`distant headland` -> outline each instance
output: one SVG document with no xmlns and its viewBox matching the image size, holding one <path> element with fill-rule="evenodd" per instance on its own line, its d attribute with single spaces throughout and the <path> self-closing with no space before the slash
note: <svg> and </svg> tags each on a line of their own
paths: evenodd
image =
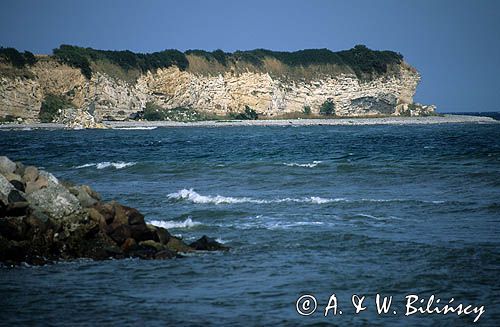
<svg viewBox="0 0 500 327">
<path fill-rule="evenodd" d="M 90 127 L 103 127 L 102 121 L 146 120 L 191 122 L 195 121 L 229 119 L 249 120 L 260 119 L 324 118 L 397 116 L 427 116 L 435 114 L 435 107 L 414 103 L 413 98 L 421 75 L 396 52 L 372 50 L 363 45 L 357 45 L 352 49 L 334 52 L 327 49 L 313 49 L 290 52 L 282 52 L 260 49 L 230 53 L 219 50 L 210 52 L 202 50 L 166 50 L 147 54 L 124 51 L 98 50 L 62 44 L 49 55 L 36 55 L 11 48 L 0 48 L 0 121 L 14 121 L 26 123 L 61 123 L 69 126 Z"/>
</svg>

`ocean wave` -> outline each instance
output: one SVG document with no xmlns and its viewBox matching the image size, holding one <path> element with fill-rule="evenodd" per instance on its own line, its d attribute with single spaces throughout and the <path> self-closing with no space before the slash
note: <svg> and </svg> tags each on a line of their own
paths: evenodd
<svg viewBox="0 0 500 327">
<path fill-rule="evenodd" d="M 289 163 L 282 163 L 285 165 L 291 167 L 304 167 L 311 168 L 315 167 L 319 164 L 323 162 L 321 161 L 314 161 L 311 163 L 297 163 L 293 162 Z"/>
<path fill-rule="evenodd" d="M 345 201 L 344 198 L 331 199 L 318 197 L 292 198 L 270 199 L 255 199 L 247 197 L 230 197 L 218 195 L 212 196 L 201 195 L 192 189 L 183 189 L 177 192 L 168 194 L 167 198 L 171 200 L 186 200 L 198 204 L 227 204 L 250 203 L 262 204 L 292 202 L 300 202 L 317 204 L 321 204 L 333 202 Z"/>
<path fill-rule="evenodd" d="M 116 169 L 121 169 L 132 166 L 136 164 L 136 162 L 125 162 L 121 161 L 119 162 L 110 162 L 90 163 L 86 164 L 74 167 L 74 168 L 78 169 L 92 167 L 96 167 L 96 169 L 104 169 L 109 167 L 113 167 Z"/>
<path fill-rule="evenodd" d="M 168 229 L 179 228 L 191 228 L 195 226 L 199 225 L 202 223 L 195 221 L 193 221 L 191 217 L 189 217 L 183 221 L 169 221 L 157 220 L 149 221 L 148 223 L 155 226 L 164 228 Z"/>
<path fill-rule="evenodd" d="M 441 204 L 447 201 L 438 201 L 434 200 L 430 201 L 426 200 L 400 199 L 374 199 L 366 198 L 358 199 L 336 198 L 325 198 L 316 196 L 297 198 L 292 198 L 258 199 L 247 197 L 231 197 L 219 195 L 212 196 L 210 195 L 202 195 L 198 193 L 192 189 L 183 189 L 173 193 L 168 194 L 167 198 L 172 201 L 188 201 L 197 204 L 213 204 L 217 205 L 224 204 L 233 204 L 250 203 L 261 204 L 284 203 L 308 203 L 321 205 L 322 204 L 336 203 L 338 202 L 343 203 L 386 202 L 412 202 L 434 204 Z"/>
<path fill-rule="evenodd" d="M 137 126 L 139 127 L 116 127 L 112 129 L 121 130 L 152 130 L 157 128 L 157 126 L 147 127 L 145 126 L 141 127 Z"/>
</svg>

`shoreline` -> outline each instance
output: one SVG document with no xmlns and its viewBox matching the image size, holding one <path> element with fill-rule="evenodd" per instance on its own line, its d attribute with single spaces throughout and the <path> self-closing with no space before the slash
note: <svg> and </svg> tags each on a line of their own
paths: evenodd
<svg viewBox="0 0 500 327">
<path fill-rule="evenodd" d="M 412 117 L 388 117 L 366 118 L 357 118 L 353 117 L 347 118 L 321 119 L 308 119 L 242 120 L 203 121 L 189 122 L 167 121 L 104 121 L 103 124 L 110 129 L 151 129 L 161 127 L 225 127 L 248 126 L 320 126 L 324 125 L 331 126 L 353 126 L 376 125 L 417 125 L 438 124 L 461 123 L 480 123 L 478 124 L 500 123 L 500 122 L 490 117 L 461 115 L 451 115 L 438 116 Z M 50 123 L 37 123 L 25 124 L 10 123 L 6 124 L 0 124 L 0 130 L 20 130 L 43 129 L 69 129 L 64 124 Z"/>
</svg>

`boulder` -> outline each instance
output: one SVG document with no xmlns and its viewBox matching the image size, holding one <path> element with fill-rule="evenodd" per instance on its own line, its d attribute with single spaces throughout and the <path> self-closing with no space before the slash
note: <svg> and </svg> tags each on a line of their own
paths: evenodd
<svg viewBox="0 0 500 327">
<path fill-rule="evenodd" d="M 23 218 L 17 217 L 12 217 L 8 218 L 4 218 L 0 219 L 0 235 L 6 239 L 20 241 L 25 239 L 26 227 L 25 222 L 24 224 Z"/>
<path fill-rule="evenodd" d="M 2 200 L 4 204 L 6 204 L 10 201 L 8 201 L 8 197 L 11 191 L 14 190 L 14 186 L 1 174 L 0 175 L 0 200 Z"/>
<path fill-rule="evenodd" d="M 90 186 L 86 185 L 81 185 L 81 187 L 89 196 L 98 201 L 101 201 L 101 197 L 100 194 L 93 190 Z"/>
<path fill-rule="evenodd" d="M 97 203 L 94 207 L 104 218 L 107 224 L 111 224 L 113 220 L 115 215 L 115 209 L 113 205 L 113 203 Z"/>
<path fill-rule="evenodd" d="M 137 242 L 132 238 L 127 238 L 123 243 L 121 246 L 122 251 L 125 253 L 127 253 L 137 248 Z"/>
<path fill-rule="evenodd" d="M 100 195 L 85 185 L 78 186 L 65 182 L 61 182 L 51 174 L 32 166 L 25 167 L 19 163 L 14 167 L 6 157 L 0 157 L 3 171 L 0 175 L 0 261 L 11 263 L 26 262 L 32 264 L 43 264 L 54 260 L 65 260 L 79 258 L 92 258 L 98 260 L 113 258 L 135 257 L 145 259 L 169 259 L 180 256 L 178 252 L 190 252 L 196 249 L 209 250 L 223 250 L 227 248 L 205 236 L 188 247 L 181 239 L 171 236 L 166 229 L 146 224 L 144 216 L 138 210 L 116 202 L 102 203 Z"/>
<path fill-rule="evenodd" d="M 11 180 L 10 183 L 18 190 L 22 192 L 25 192 L 25 186 L 23 182 L 16 180 Z"/>
<path fill-rule="evenodd" d="M 38 175 L 39 173 L 37 168 L 33 166 L 27 166 L 24 170 L 23 178 L 24 182 L 28 183 L 29 182 L 35 182 L 38 177 Z"/>
<path fill-rule="evenodd" d="M 196 250 L 211 251 L 225 251 L 229 250 L 229 248 L 216 241 L 215 240 L 204 235 L 201 238 L 194 242 L 189 245 L 192 248 Z"/>
<path fill-rule="evenodd" d="M 4 176 L 9 182 L 11 182 L 15 180 L 20 182 L 22 181 L 22 177 L 20 175 L 13 173 L 5 173 Z"/>
<path fill-rule="evenodd" d="M 0 174 L 13 173 L 15 172 L 16 168 L 16 164 L 7 157 L 5 156 L 0 156 Z"/>
<path fill-rule="evenodd" d="M 125 210 L 125 213 L 128 218 L 128 224 L 131 225 L 143 225 L 145 224 L 144 217 L 138 210 L 133 208 L 127 207 L 124 206 Z"/>
<path fill-rule="evenodd" d="M 23 163 L 21 162 L 15 162 L 16 166 L 16 168 L 14 172 L 14 173 L 19 175 L 22 176 L 24 175 L 25 167 Z"/>
<path fill-rule="evenodd" d="M 176 252 L 191 252 L 194 250 L 186 244 L 180 239 L 176 237 L 171 237 L 166 246 L 168 250 Z"/>
<path fill-rule="evenodd" d="M 155 226 L 155 231 L 158 237 L 160 243 L 165 244 L 167 244 L 171 237 L 170 233 L 164 228 Z M 149 228 L 149 225 L 148 226 Z"/>
<path fill-rule="evenodd" d="M 177 257 L 178 255 L 174 252 L 167 249 L 159 251 L 155 255 L 155 259 L 171 259 Z"/>
<path fill-rule="evenodd" d="M 151 240 L 147 240 L 145 241 L 139 242 L 139 245 L 145 247 L 149 247 L 155 250 L 156 251 L 161 251 L 166 249 L 165 245 L 162 244 L 158 242 Z"/>
<path fill-rule="evenodd" d="M 80 202 L 81 206 L 86 208 L 94 206 L 98 201 L 90 196 L 83 188 L 84 187 L 78 187 L 78 192 L 77 197 Z"/>
<path fill-rule="evenodd" d="M 27 198 L 33 208 L 38 209 L 50 216 L 56 219 L 60 219 L 80 211 L 81 207 L 77 198 L 66 189 L 58 184 L 40 189 L 26 195 Z"/>
<path fill-rule="evenodd" d="M 112 203 L 114 210 L 114 216 L 113 223 L 124 224 L 128 224 L 128 218 L 126 214 L 126 208 L 120 204 L 115 201 L 112 202 Z"/>
<path fill-rule="evenodd" d="M 159 239 L 156 233 L 150 229 L 144 224 L 145 225 L 130 225 L 131 236 L 138 242 L 149 240 L 159 241 Z"/>
<path fill-rule="evenodd" d="M 48 186 L 55 186 L 60 184 L 58 179 L 52 174 L 48 172 L 43 170 L 39 170 L 39 175 L 37 179 L 37 180 L 41 178 L 42 177 L 44 177 L 47 181 Z"/>
<path fill-rule="evenodd" d="M 9 203 L 6 209 L 6 213 L 5 215 L 9 217 L 15 217 L 24 216 L 28 214 L 29 208 L 29 203 L 25 201 L 18 201 L 20 202 L 15 202 Z"/>
<path fill-rule="evenodd" d="M 131 238 L 131 231 L 129 226 L 127 225 L 119 225 L 111 231 L 108 235 L 115 241 L 117 245 L 121 245 L 129 238 Z"/>
</svg>

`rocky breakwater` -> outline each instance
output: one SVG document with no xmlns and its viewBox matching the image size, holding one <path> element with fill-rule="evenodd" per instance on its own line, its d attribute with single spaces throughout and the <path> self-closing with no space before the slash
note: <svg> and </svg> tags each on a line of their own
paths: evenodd
<svg viewBox="0 0 500 327">
<path fill-rule="evenodd" d="M 183 253 L 198 251 L 225 251 L 229 249 L 206 236 L 190 244 L 170 234 L 166 229 L 147 224 L 143 215 L 137 210 L 114 201 L 104 202 L 99 194 L 86 185 L 77 185 L 59 180 L 50 173 L 32 166 L 25 166 L 21 163 L 16 163 L 4 156 L 0 158 L 0 262 L 11 264 L 25 262 L 29 264 L 44 264 L 52 261 L 85 258 L 100 260 L 111 258 L 117 259 L 131 257 L 146 259 L 168 259 L 182 256 Z"/>
</svg>

